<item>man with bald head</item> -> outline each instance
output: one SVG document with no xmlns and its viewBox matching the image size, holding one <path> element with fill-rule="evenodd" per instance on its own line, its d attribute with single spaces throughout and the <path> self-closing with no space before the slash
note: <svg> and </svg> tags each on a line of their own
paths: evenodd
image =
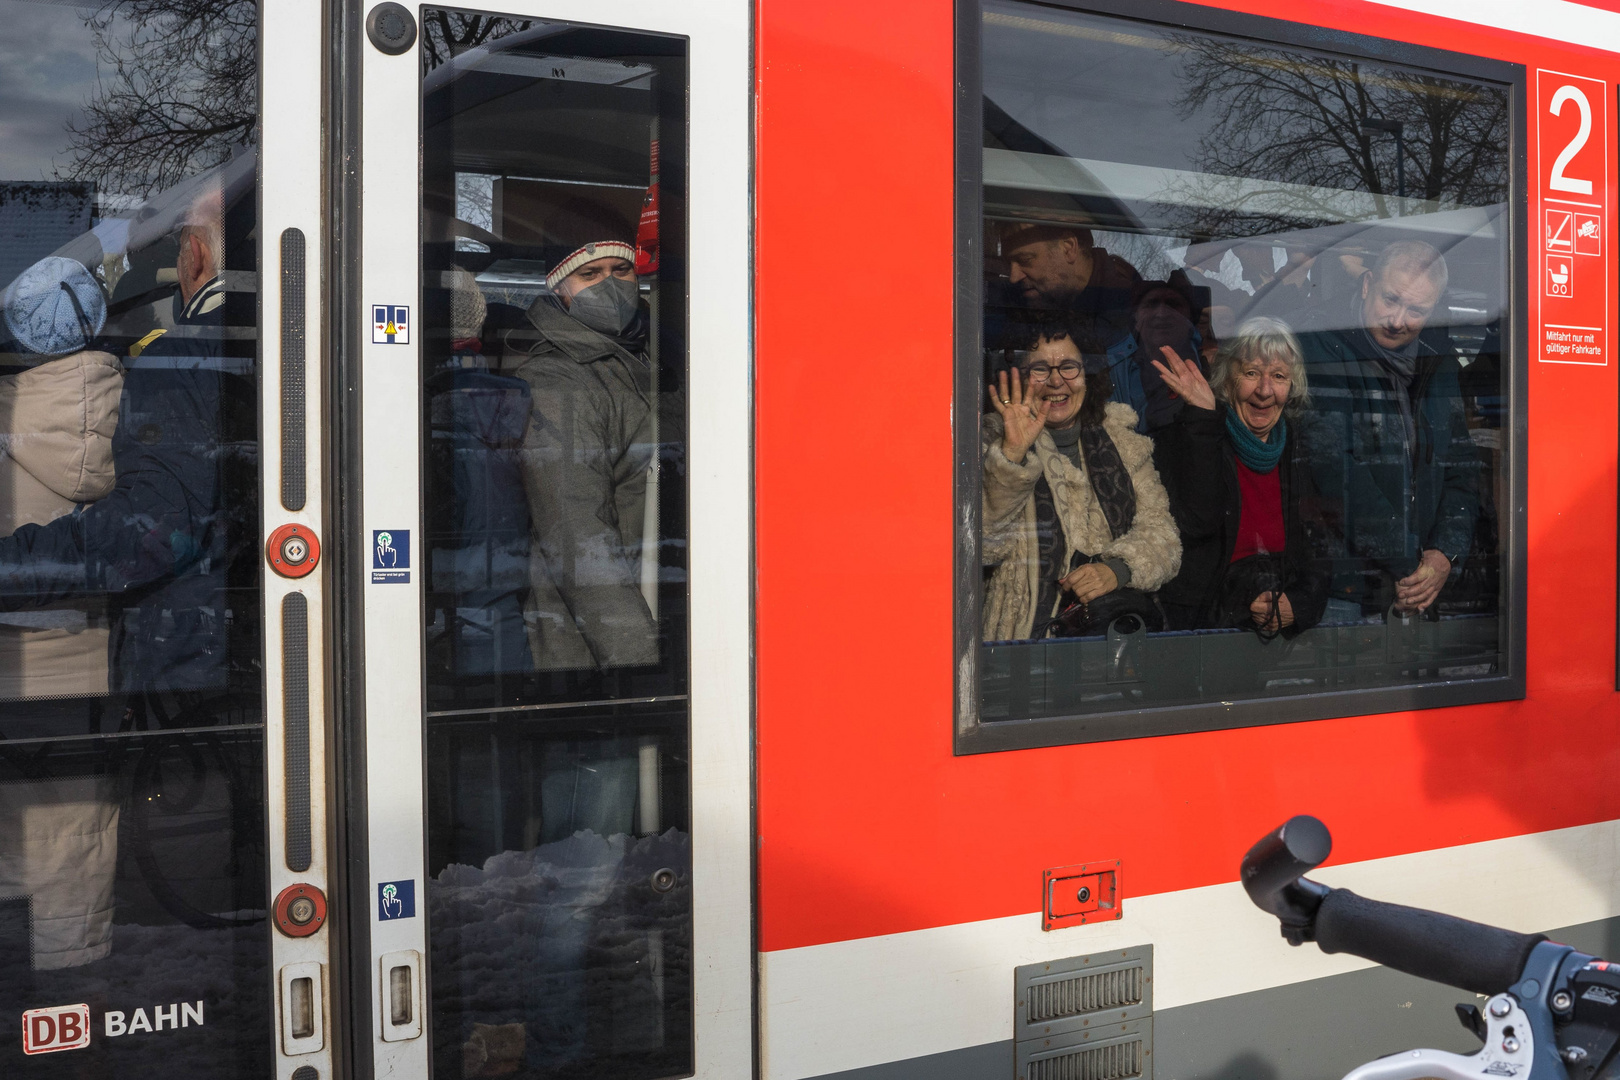
<svg viewBox="0 0 1620 1080">
<path fill-rule="evenodd" d="M 1132 406 L 1138 415 L 1138 431 L 1146 432 L 1147 399 L 1163 397 L 1156 372 L 1144 363 L 1133 331 L 1137 289 L 1142 283 L 1139 273 L 1125 260 L 1096 245 L 1090 228 L 1060 223 L 1005 222 L 1000 226 L 997 241 L 1009 285 L 1029 308 L 1060 313 L 1078 335 L 1075 340 L 1090 364 L 1107 364 L 1113 385 L 1113 399 Z"/>
<path fill-rule="evenodd" d="M 1408 239 L 1388 243 L 1365 274 L 1343 328 L 1302 335 L 1315 413 L 1307 435 L 1329 514 L 1341 521 L 1342 538 L 1333 596 L 1339 603 L 1358 604 L 1362 615 L 1390 611 L 1403 616 L 1430 611 L 1459 561 L 1469 553 L 1479 510 L 1478 482 L 1482 463 L 1468 436 L 1458 378 L 1460 367 L 1441 334 L 1425 334 L 1443 305 L 1450 274 L 1443 254 L 1426 242 Z"/>
</svg>

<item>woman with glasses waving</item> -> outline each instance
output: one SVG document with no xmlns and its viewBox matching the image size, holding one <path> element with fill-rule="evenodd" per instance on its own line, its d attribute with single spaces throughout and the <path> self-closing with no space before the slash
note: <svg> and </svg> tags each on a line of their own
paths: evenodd
<svg viewBox="0 0 1620 1080">
<path fill-rule="evenodd" d="M 1180 543 L 1167 496 L 1153 465 L 1153 441 L 1135 431 L 1137 418 L 1130 406 L 1109 402 L 1110 386 L 1106 369 L 1088 373 L 1074 330 L 1057 322 L 1033 326 L 1012 370 L 1001 372 L 989 389 L 993 413 L 985 417 L 983 440 L 983 557 L 989 572 L 981 626 L 985 640 L 1011 640 L 1102 633 L 1121 615 L 1133 615 L 1152 630 L 1162 623 L 1149 594 L 1175 575 L 1180 563 Z"/>
</svg>

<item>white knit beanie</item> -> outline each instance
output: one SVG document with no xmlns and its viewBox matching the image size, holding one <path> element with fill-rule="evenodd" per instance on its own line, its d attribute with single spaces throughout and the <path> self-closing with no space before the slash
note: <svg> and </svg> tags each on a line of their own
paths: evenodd
<svg viewBox="0 0 1620 1080">
<path fill-rule="evenodd" d="M 564 278 L 585 264 L 601 258 L 617 257 L 634 263 L 636 251 L 632 245 L 620 240 L 602 240 L 587 243 L 567 255 L 550 270 L 546 278 L 548 287 L 555 289 Z"/>
</svg>

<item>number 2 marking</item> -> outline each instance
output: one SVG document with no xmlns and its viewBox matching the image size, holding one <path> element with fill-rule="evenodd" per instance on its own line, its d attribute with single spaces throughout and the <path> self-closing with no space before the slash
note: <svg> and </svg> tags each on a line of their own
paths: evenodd
<svg viewBox="0 0 1620 1080">
<path fill-rule="evenodd" d="M 1550 102 L 1549 111 L 1554 116 L 1560 115 L 1563 105 L 1572 100 L 1578 107 L 1580 114 L 1580 126 L 1578 132 L 1558 156 L 1554 162 L 1548 185 L 1552 190 L 1589 195 L 1594 191 L 1592 181 L 1566 176 L 1564 171 L 1574 157 L 1585 145 L 1590 137 L 1592 125 L 1591 105 L 1584 92 L 1575 86 L 1566 84 L 1557 90 Z"/>
</svg>

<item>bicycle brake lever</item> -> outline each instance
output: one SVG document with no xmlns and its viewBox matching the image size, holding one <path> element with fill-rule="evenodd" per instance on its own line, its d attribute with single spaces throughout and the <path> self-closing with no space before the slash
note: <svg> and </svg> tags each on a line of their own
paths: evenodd
<svg viewBox="0 0 1620 1080">
<path fill-rule="evenodd" d="M 1347 1073 L 1343 1080 L 1531 1080 L 1544 1080 L 1534 1076 L 1535 1042 L 1529 1017 L 1510 994 L 1498 994 L 1490 999 L 1484 1011 L 1486 1031 L 1484 1044 L 1476 1054 L 1466 1056 L 1432 1049 L 1414 1050 L 1377 1059 Z"/>
</svg>

